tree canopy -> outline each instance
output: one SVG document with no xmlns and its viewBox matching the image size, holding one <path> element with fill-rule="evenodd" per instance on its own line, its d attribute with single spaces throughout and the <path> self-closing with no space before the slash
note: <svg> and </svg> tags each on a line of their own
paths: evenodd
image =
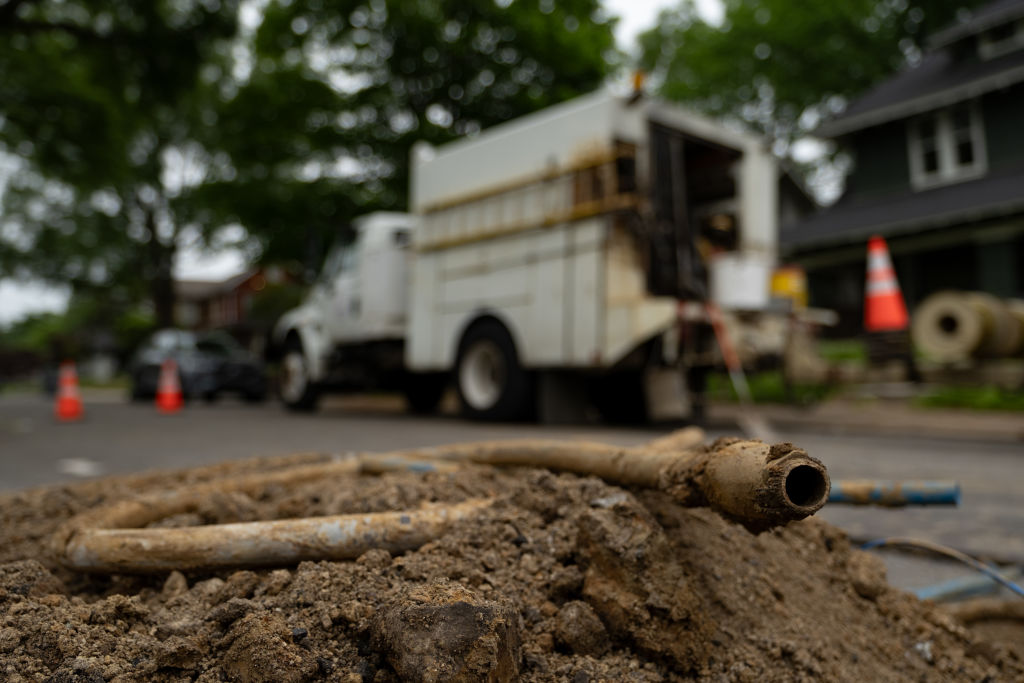
<svg viewBox="0 0 1024 683">
<path fill-rule="evenodd" d="M 3 195 L 0 217 L 0 277 L 20 273 L 71 284 L 74 290 L 128 305 L 144 297 L 153 302 L 158 324 L 173 320 L 172 270 L 177 253 L 185 240 L 240 242 L 270 261 L 300 260 L 315 267 L 326 244 L 354 215 L 374 208 L 404 208 L 409 150 L 415 139 L 439 143 L 598 87 L 609 69 L 613 23 L 601 13 L 599 0 L 377 0 L 240 2 L 236 0 L 5 0 L 0 7 L 0 149 L 19 163 Z"/>
<path fill-rule="evenodd" d="M 694 0 L 683 0 L 677 7 L 662 12 L 656 27 L 640 35 L 641 63 L 656 76 L 662 96 L 685 102 L 710 114 L 742 122 L 777 141 L 776 151 L 786 155 L 792 142 L 812 131 L 823 118 L 839 112 L 847 101 L 907 65 L 914 65 L 920 58 L 927 35 L 954 21 L 960 10 L 980 4 L 979 0 L 854 0 L 796 3 L 786 0 L 724 0 L 724 17 L 721 25 L 711 25 L 698 15 Z"/>
<path fill-rule="evenodd" d="M 439 144 L 599 87 L 609 70 L 608 56 L 614 48 L 613 23 L 601 15 L 599 0 L 382 0 L 324 3 L 314 0 L 296 0 L 268 5 L 252 42 L 252 69 L 227 105 L 213 145 L 230 160 L 238 176 L 203 187 L 207 223 L 238 221 L 260 238 L 267 255 L 297 257 L 324 244 L 346 220 L 371 209 L 405 209 L 410 148 L 416 140 Z"/>
</svg>

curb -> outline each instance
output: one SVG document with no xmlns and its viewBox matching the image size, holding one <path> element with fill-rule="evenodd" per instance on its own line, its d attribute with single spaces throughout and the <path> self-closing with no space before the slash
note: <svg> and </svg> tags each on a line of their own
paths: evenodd
<svg viewBox="0 0 1024 683">
<path fill-rule="evenodd" d="M 907 438 L 937 438 L 964 441 L 981 441 L 997 443 L 1024 443 L 1024 415 L 1014 414 L 985 420 L 991 424 L 970 424 L 978 415 L 935 414 L 890 415 L 882 416 L 869 414 L 859 415 L 855 412 L 844 415 L 819 415 L 812 409 L 798 415 L 788 414 L 791 409 L 780 409 L 772 407 L 753 408 L 776 429 L 784 431 L 852 436 L 868 435 Z M 727 405 L 715 405 L 710 408 L 707 427 L 739 429 L 739 421 L 736 416 L 741 408 Z"/>
</svg>

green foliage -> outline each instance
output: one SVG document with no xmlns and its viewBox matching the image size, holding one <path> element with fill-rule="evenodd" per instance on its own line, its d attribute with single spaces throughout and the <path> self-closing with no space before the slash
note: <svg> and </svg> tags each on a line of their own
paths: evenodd
<svg viewBox="0 0 1024 683">
<path fill-rule="evenodd" d="M 599 0 L 515 0 L 383 0 L 324 3 L 315 0 L 269 3 L 253 39 L 253 69 L 225 108 L 216 139 L 208 143 L 229 158 L 237 176 L 202 189 L 210 221 L 243 223 L 260 240 L 265 260 L 291 259 L 317 266 L 322 255 L 352 218 L 371 209 L 406 209 L 409 154 L 415 140 L 439 144 L 594 89 L 601 84 L 610 67 L 605 58 L 613 51 L 613 22 L 600 16 Z"/>
<path fill-rule="evenodd" d="M 981 4 L 981 0 L 856 0 L 795 3 L 788 0 L 724 0 L 724 20 L 721 26 L 710 26 L 697 15 L 693 0 L 683 0 L 676 8 L 662 12 L 657 27 L 641 35 L 642 65 L 661 79 L 661 93 L 668 98 L 686 102 L 716 116 L 738 120 L 780 141 L 778 150 L 815 127 L 823 117 L 837 112 L 843 103 L 897 71 L 902 65 L 919 61 L 926 36 L 955 20 L 958 10 Z"/>
<path fill-rule="evenodd" d="M 295 261 L 315 270 L 326 248 L 356 215 L 372 209 L 405 207 L 409 152 L 414 139 L 440 143 L 592 89 L 604 80 L 613 43 L 613 22 L 601 16 L 599 0 L 346 0 L 330 3 L 302 0 L 247 4 L 241 15 L 239 0 L 156 1 L 112 0 L 8 0 L 0 8 L 0 150 L 18 158 L 20 166 L 3 195 L 0 217 L 0 277 L 23 274 L 72 285 L 74 291 L 130 309 L 142 298 L 150 298 L 159 324 L 172 323 L 174 295 L 170 279 L 177 249 L 186 238 L 204 244 L 234 243 L 270 262 Z"/>
<path fill-rule="evenodd" d="M 51 339 L 66 333 L 66 324 L 64 315 L 48 312 L 29 315 L 10 326 L 0 334 L 0 343 L 4 348 L 25 351 L 31 351 L 41 354 L 45 354 L 49 351 Z"/>
<path fill-rule="evenodd" d="M 305 292 L 305 288 L 289 283 L 267 284 L 265 288 L 254 295 L 249 316 L 252 320 L 272 326 L 282 314 L 298 306 L 302 301 Z"/>
<path fill-rule="evenodd" d="M 924 395 L 917 398 L 915 402 L 922 407 L 939 408 L 964 408 L 976 410 L 992 410 L 1024 412 L 1024 391 L 1007 389 L 994 386 L 973 387 L 969 386 L 947 386 L 934 389 Z"/>
<path fill-rule="evenodd" d="M 836 339 L 834 340 L 818 340 L 819 355 L 830 364 L 855 361 L 862 364 L 867 362 L 867 353 L 863 339 Z"/>
<path fill-rule="evenodd" d="M 59 357 L 78 357 L 102 344 L 104 351 L 114 351 L 124 355 L 131 352 L 143 339 L 155 329 L 155 321 L 151 313 L 138 309 L 123 310 L 119 305 L 97 297 L 78 295 L 72 299 L 65 313 L 42 313 L 30 315 L 11 325 L 0 333 L 0 346 L 18 351 L 30 351 L 52 359 Z"/>
<path fill-rule="evenodd" d="M 782 371 L 762 371 L 747 375 L 747 379 L 753 401 L 757 403 L 770 403 L 808 405 L 822 401 L 835 393 L 837 387 L 821 384 L 786 384 Z M 727 373 L 712 373 L 708 378 L 708 395 L 717 400 L 737 401 L 738 397 Z"/>
<path fill-rule="evenodd" d="M 128 306 L 148 293 L 162 322 L 170 322 L 173 304 L 171 273 L 178 240 L 185 225 L 172 203 L 186 184 L 171 172 L 192 170 L 187 163 L 173 163 L 197 147 L 198 129 L 213 127 L 209 114 L 217 107 L 219 78 L 210 79 L 211 67 L 226 64 L 237 23 L 238 1 L 182 2 L 134 2 L 130 0 L 8 0 L 0 9 L 0 149 L 19 158 L 20 165 L 4 196 L 0 245 L 0 277 L 29 271 L 37 277 L 71 284 L 74 290 Z"/>
</svg>

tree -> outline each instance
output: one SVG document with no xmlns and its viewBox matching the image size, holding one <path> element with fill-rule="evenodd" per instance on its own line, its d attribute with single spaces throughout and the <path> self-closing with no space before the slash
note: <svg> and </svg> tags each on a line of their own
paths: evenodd
<svg viewBox="0 0 1024 683">
<path fill-rule="evenodd" d="M 326 244 L 354 216 L 369 209 L 405 207 L 408 151 L 416 138 L 439 143 L 597 87 L 607 73 L 613 23 L 600 14 L 599 0 L 470 0 L 273 1 L 265 5 L 235 0 L 140 2 L 116 0 L 7 0 L 0 10 L 0 148 L 19 159 L 19 169 L 4 193 L 0 229 L 0 277 L 20 272 L 72 284 L 75 291 L 122 303 L 125 308 L 144 295 L 153 303 L 157 324 L 173 324 L 173 267 L 179 245 L 188 238 L 206 244 L 225 239 L 250 246 L 264 261 L 299 260 L 314 268 Z"/>
<path fill-rule="evenodd" d="M 602 15 L 599 0 L 362 0 L 332 3 L 295 0 L 269 4 L 253 41 L 253 70 L 229 104 L 215 144 L 238 171 L 237 177 L 201 188 L 209 222 L 240 222 L 259 238 L 265 257 L 303 259 L 310 251 L 317 255 L 349 218 L 372 209 L 406 209 L 409 149 L 419 139 L 436 145 L 597 88 L 606 76 L 614 48 L 613 21 Z M 269 138 L 254 137 L 251 130 L 268 128 L 268 119 L 284 130 Z"/>
<path fill-rule="evenodd" d="M 173 202 L 185 183 L 173 174 L 190 172 L 186 156 L 196 144 L 196 130 L 211 126 L 207 114 L 216 107 L 218 78 L 209 78 L 210 70 L 226 63 L 237 25 L 237 0 L 138 3 L 127 0 L 9 0 L 0 7 L 0 144 L 21 162 L 5 193 L 0 238 L 0 275 L 26 271 L 45 279 L 70 283 L 75 291 L 129 304 L 148 290 L 159 324 L 173 323 L 172 267 L 183 229 Z"/>
<path fill-rule="evenodd" d="M 788 154 L 792 142 L 812 131 L 824 117 L 838 112 L 852 96 L 856 96 L 901 68 L 919 62 L 926 36 L 952 22 L 963 8 L 978 5 L 981 0 L 844 0 L 840 2 L 793 3 L 787 0 L 725 0 L 722 25 L 710 25 L 697 14 L 693 0 L 684 0 L 677 8 L 661 12 L 658 25 L 640 36 L 642 65 L 657 76 L 662 96 L 690 104 L 714 116 L 740 121 L 775 140 L 777 153 Z"/>
</svg>

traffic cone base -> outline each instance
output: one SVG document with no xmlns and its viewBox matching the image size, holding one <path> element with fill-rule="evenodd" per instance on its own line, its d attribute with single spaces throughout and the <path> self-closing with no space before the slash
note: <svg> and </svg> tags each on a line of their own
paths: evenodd
<svg viewBox="0 0 1024 683">
<path fill-rule="evenodd" d="M 166 414 L 178 412 L 183 407 L 183 397 L 176 362 L 170 358 L 163 361 L 161 368 L 156 396 L 156 406 L 159 412 Z"/>
<path fill-rule="evenodd" d="M 869 333 L 878 332 L 903 331 L 907 329 L 909 324 L 909 316 L 896 277 L 885 241 L 882 237 L 874 236 L 869 241 L 864 316 L 865 331 Z"/>
<path fill-rule="evenodd" d="M 78 387 L 77 375 L 74 363 L 70 362 L 64 362 L 59 367 L 58 388 L 55 409 L 55 417 L 60 421 L 74 421 L 83 418 L 83 409 Z"/>
</svg>

